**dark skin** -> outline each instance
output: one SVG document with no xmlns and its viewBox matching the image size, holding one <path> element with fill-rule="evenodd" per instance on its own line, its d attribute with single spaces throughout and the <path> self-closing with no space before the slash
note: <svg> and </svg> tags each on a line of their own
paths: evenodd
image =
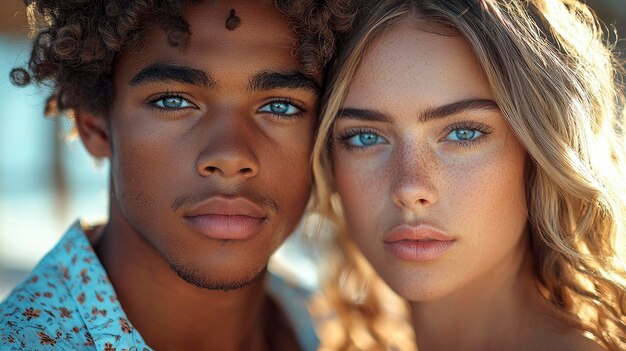
<svg viewBox="0 0 626 351">
<path fill-rule="evenodd" d="M 218 1 L 190 5 L 183 11 L 192 33 L 187 47 L 183 51 L 168 44 L 166 32 L 157 29 L 150 31 L 141 50 L 124 52 L 116 62 L 114 73 L 114 101 L 107 116 L 77 110 L 77 124 L 81 138 L 92 155 L 111 159 L 111 194 L 109 223 L 103 229 L 96 249 L 128 317 L 149 345 L 158 350 L 235 350 L 298 349 L 294 338 L 280 311 L 265 294 L 263 277 L 269 258 L 300 220 L 310 193 L 309 159 L 316 117 L 320 77 L 305 76 L 299 60 L 291 55 L 295 40 L 285 18 L 269 3 Z M 186 220 L 192 208 L 202 202 L 214 199 L 246 199 L 260 208 L 263 216 L 257 232 L 244 240 L 215 239 L 201 233 Z M 234 7 L 241 22 L 235 31 L 227 29 L 223 23 Z"/>
</svg>

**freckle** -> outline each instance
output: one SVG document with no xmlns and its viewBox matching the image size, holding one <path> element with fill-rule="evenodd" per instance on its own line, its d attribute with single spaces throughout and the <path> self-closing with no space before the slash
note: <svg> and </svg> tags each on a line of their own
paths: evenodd
<svg viewBox="0 0 626 351">
<path fill-rule="evenodd" d="M 232 31 L 236 29 L 241 23 L 241 19 L 236 14 L 235 10 L 231 9 L 225 25 L 227 29 Z"/>
</svg>

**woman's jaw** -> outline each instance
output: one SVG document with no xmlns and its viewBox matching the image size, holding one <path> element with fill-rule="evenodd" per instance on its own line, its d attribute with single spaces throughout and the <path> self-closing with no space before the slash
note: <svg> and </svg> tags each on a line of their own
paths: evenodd
<svg viewBox="0 0 626 351">
<path fill-rule="evenodd" d="M 526 230 L 527 215 L 525 183 L 526 152 L 514 135 L 494 100 L 493 93 L 471 48 L 461 36 L 445 36 L 425 31 L 402 22 L 373 41 L 353 79 L 342 112 L 336 120 L 333 138 L 333 174 L 336 189 L 341 198 L 348 230 L 353 240 L 383 279 L 399 294 L 410 301 L 433 301 L 455 293 L 506 265 L 513 264 L 510 257 L 523 257 L 528 249 Z"/>
</svg>

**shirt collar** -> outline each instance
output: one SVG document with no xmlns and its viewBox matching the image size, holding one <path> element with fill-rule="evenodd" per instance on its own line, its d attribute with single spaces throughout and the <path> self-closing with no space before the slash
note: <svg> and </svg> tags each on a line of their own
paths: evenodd
<svg viewBox="0 0 626 351">
<path fill-rule="evenodd" d="M 89 237 L 80 222 L 76 221 L 61 240 L 55 251 L 56 257 L 64 284 L 67 288 L 70 297 L 76 305 L 82 319 L 93 339 L 94 344 L 98 350 L 110 349 L 106 343 L 110 343 L 117 348 L 124 346 L 132 347 L 145 344 L 141 336 L 131 324 L 121 306 L 105 270 L 95 252 L 89 239 L 97 240 Z M 120 331 L 112 337 L 111 331 L 112 327 Z"/>
</svg>

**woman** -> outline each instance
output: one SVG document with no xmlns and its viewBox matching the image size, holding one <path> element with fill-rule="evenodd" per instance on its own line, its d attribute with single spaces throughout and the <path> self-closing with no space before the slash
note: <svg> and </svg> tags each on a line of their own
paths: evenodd
<svg viewBox="0 0 626 351">
<path fill-rule="evenodd" d="M 421 1 L 372 1 L 351 38 L 341 48 L 331 78 L 313 158 L 318 210 L 346 227 L 347 239 L 340 229 L 335 238 L 341 250 L 329 287 L 339 286 L 330 292 L 350 337 L 346 343 L 368 339 L 355 348 L 389 347 L 394 333 L 382 330 L 377 320 L 384 306 L 377 283 L 367 284 L 372 272 L 361 261 L 361 252 L 381 278 L 410 305 L 410 316 L 419 350 L 621 350 L 626 348 L 626 277 L 618 249 L 626 227 L 624 144 L 623 98 L 614 78 L 618 76 L 610 50 L 602 44 L 601 31 L 589 8 L 575 0 L 488 1 Z"/>
</svg>

